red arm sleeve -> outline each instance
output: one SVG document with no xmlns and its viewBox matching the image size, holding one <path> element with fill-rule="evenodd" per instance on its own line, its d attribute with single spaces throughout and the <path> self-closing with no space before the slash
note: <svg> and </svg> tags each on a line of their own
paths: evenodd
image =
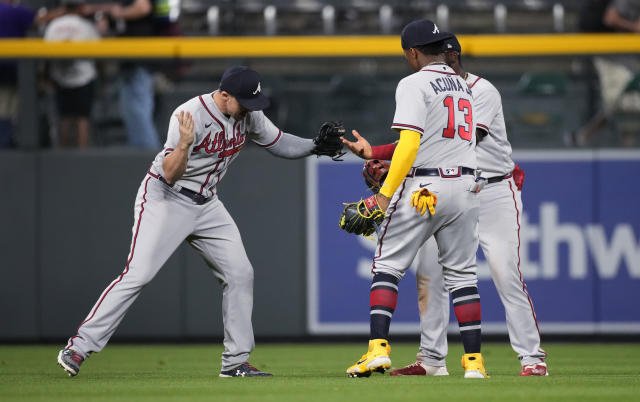
<svg viewBox="0 0 640 402">
<path fill-rule="evenodd" d="M 391 160 L 396 147 L 396 143 L 392 143 L 384 145 L 376 146 L 372 146 L 372 159 L 385 160 Z"/>
</svg>

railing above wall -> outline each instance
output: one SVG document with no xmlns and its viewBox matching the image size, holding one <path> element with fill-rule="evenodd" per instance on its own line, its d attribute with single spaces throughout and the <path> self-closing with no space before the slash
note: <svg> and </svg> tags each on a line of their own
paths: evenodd
<svg viewBox="0 0 640 402">
<path fill-rule="evenodd" d="M 80 57 L 103 58 L 215 58 L 242 57 L 334 57 L 397 56 L 402 54 L 399 36 L 335 36 L 297 37 L 218 37 L 114 38 L 91 42 L 46 42 L 40 39 L 0 40 L 0 58 L 75 58 Z M 480 57 L 513 56 L 602 54 L 621 53 L 640 53 L 640 36 L 636 34 L 541 34 L 537 35 L 463 35 L 459 37 L 465 55 Z"/>
</svg>

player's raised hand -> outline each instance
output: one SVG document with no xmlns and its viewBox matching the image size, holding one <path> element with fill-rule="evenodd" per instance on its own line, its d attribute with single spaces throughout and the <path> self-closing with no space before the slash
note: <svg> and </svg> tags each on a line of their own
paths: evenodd
<svg viewBox="0 0 640 402">
<path fill-rule="evenodd" d="M 343 144 L 347 146 L 354 154 L 364 159 L 372 159 L 372 149 L 370 143 L 364 138 L 355 130 L 352 130 L 352 134 L 357 140 L 354 142 L 347 140 L 343 137 L 341 137 Z"/>
<path fill-rule="evenodd" d="M 189 112 L 180 111 L 179 113 L 175 115 L 179 122 L 180 142 L 188 148 L 194 141 L 194 124 L 192 116 Z"/>
</svg>

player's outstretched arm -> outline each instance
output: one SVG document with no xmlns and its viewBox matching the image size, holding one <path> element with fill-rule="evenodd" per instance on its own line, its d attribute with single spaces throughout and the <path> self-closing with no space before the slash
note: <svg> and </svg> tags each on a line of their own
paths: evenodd
<svg viewBox="0 0 640 402">
<path fill-rule="evenodd" d="M 287 159 L 297 159 L 311 155 L 315 145 L 312 139 L 307 139 L 283 132 L 281 136 L 273 145 L 266 147 L 267 151 L 275 156 Z"/>
<path fill-rule="evenodd" d="M 342 142 L 356 155 L 364 159 L 391 160 L 396 147 L 396 143 L 392 143 L 378 146 L 371 146 L 369 142 L 356 131 L 358 130 L 352 130 L 352 133 L 356 139 L 356 142 L 349 141 L 341 137 Z"/>
<path fill-rule="evenodd" d="M 352 130 L 352 133 L 356 140 L 355 142 L 348 140 L 341 136 L 342 143 L 348 147 L 351 152 L 363 159 L 373 159 L 372 152 L 372 148 L 369 142 L 363 137 L 359 134 L 357 130 Z"/>
<path fill-rule="evenodd" d="M 164 176 L 168 183 L 173 185 L 176 181 L 180 179 L 186 170 L 189 150 L 194 141 L 194 124 L 192 116 L 189 112 L 179 111 L 181 112 L 174 116 L 178 119 L 180 139 L 178 144 L 175 149 L 164 158 L 163 164 Z"/>
</svg>

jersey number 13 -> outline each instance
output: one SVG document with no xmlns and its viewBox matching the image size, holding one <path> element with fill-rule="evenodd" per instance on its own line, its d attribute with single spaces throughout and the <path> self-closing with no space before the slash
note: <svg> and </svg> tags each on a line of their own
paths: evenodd
<svg viewBox="0 0 640 402">
<path fill-rule="evenodd" d="M 457 110 L 464 113 L 464 125 L 459 125 L 457 128 L 458 135 L 463 139 L 468 141 L 472 141 L 472 109 L 470 101 L 468 99 L 460 98 L 457 103 Z M 443 137 L 448 138 L 454 138 L 456 130 L 455 123 L 455 109 L 453 96 L 448 96 L 443 100 L 443 104 L 448 110 L 448 122 L 446 128 L 443 129 Z"/>
</svg>

